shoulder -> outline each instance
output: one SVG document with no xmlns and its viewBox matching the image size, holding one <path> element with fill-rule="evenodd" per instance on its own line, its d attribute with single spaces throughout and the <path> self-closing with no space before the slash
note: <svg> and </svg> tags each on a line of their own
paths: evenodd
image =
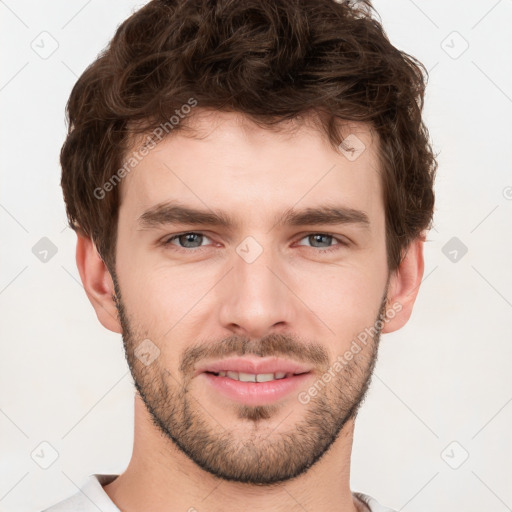
<svg viewBox="0 0 512 512">
<path fill-rule="evenodd" d="M 103 474 L 92 474 L 85 479 L 77 492 L 65 499 L 45 509 L 41 512 L 97 512 L 99 508 L 103 512 L 120 512 L 119 510 L 104 491 L 103 486 L 115 479 L 119 475 Z"/>
<path fill-rule="evenodd" d="M 360 500 L 368 506 L 370 512 L 396 512 L 396 511 L 388 507 L 382 505 L 374 498 L 366 494 L 358 492 L 352 493 Z"/>
</svg>

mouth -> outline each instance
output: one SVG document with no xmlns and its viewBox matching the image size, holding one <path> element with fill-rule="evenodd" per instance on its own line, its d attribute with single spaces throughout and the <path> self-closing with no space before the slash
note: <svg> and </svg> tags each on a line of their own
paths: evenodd
<svg viewBox="0 0 512 512">
<path fill-rule="evenodd" d="M 247 356 L 242 358 L 228 358 L 203 364 L 196 368 L 195 375 L 206 373 L 221 377 L 225 377 L 244 382 L 266 382 L 272 380 L 277 380 L 313 371 L 313 367 L 295 361 L 275 357 L 271 358 L 251 357 Z"/>
<path fill-rule="evenodd" d="M 253 358 L 238 358 L 236 359 L 227 359 L 207 364 L 197 369 L 196 376 L 206 385 L 208 389 L 216 395 L 221 395 L 230 400 L 247 405 L 263 405 L 289 397 L 293 392 L 298 391 L 299 386 L 306 386 L 314 373 L 313 368 L 293 361 L 275 358 L 271 359 Z"/>
</svg>

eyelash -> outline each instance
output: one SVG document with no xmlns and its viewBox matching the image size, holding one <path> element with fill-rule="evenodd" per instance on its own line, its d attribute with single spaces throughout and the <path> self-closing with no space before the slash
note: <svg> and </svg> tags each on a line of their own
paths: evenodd
<svg viewBox="0 0 512 512">
<path fill-rule="evenodd" d="M 330 237 L 339 243 L 329 248 L 323 249 L 312 247 L 311 248 L 316 250 L 316 252 L 323 254 L 332 252 L 338 250 L 343 247 L 347 247 L 349 244 L 343 240 L 328 233 L 318 232 L 314 232 L 312 233 L 308 233 L 298 240 L 300 241 L 305 238 L 316 235 L 321 235 L 325 236 Z M 174 235 L 167 239 L 163 241 L 163 246 L 174 245 L 173 250 L 177 250 L 179 252 L 199 252 L 207 248 L 202 246 L 195 248 L 183 248 L 171 243 L 174 240 L 182 236 L 191 234 L 200 235 L 209 238 L 206 234 L 199 232 L 185 232 L 178 234 Z"/>
</svg>

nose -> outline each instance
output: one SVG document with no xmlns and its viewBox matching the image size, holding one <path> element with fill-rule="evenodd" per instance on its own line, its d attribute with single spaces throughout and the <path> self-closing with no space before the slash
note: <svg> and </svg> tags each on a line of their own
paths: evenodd
<svg viewBox="0 0 512 512">
<path fill-rule="evenodd" d="M 286 271 L 283 265 L 279 264 L 278 257 L 266 248 L 252 263 L 235 253 L 233 260 L 233 268 L 226 277 L 221 295 L 220 321 L 224 327 L 236 334 L 252 338 L 260 338 L 272 332 L 277 332 L 289 329 L 296 319 L 298 303 L 287 282 Z"/>
</svg>

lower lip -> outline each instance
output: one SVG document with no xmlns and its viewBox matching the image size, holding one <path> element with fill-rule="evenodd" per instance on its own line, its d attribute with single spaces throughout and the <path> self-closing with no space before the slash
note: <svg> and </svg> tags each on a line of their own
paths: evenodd
<svg viewBox="0 0 512 512">
<path fill-rule="evenodd" d="M 271 381 L 258 383 L 252 382 L 245 382 L 239 381 L 226 377 L 217 376 L 210 373 L 203 373 L 201 374 L 213 388 L 233 400 L 250 405 L 259 405 L 274 402 L 290 394 L 311 377 L 312 372 L 302 374 Z"/>
</svg>

